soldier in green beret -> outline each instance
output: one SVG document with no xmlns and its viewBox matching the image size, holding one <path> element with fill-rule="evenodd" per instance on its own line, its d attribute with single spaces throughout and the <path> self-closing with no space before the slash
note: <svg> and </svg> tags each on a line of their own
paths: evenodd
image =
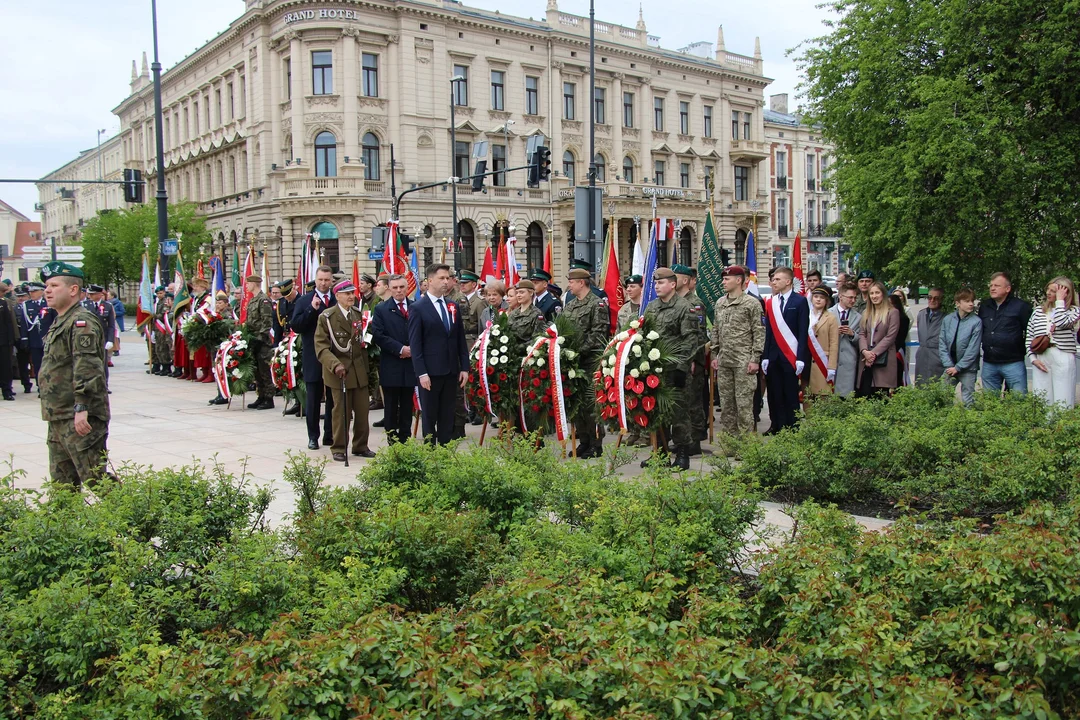
<svg viewBox="0 0 1080 720">
<path fill-rule="evenodd" d="M 45 294 L 48 304 L 58 313 L 45 338 L 43 357 L 38 377 L 42 417 L 48 424 L 47 441 L 51 476 L 56 483 L 79 490 L 83 484 L 92 482 L 103 474 L 110 416 L 110 409 L 105 376 L 105 342 L 102 327 L 96 315 L 78 304 L 85 277 L 80 269 L 54 260 L 40 271 L 46 285 Z"/>
<path fill-rule="evenodd" d="M 581 348 L 581 367 L 591 373 L 599 364 L 599 359 L 610 337 L 610 315 L 607 305 L 591 292 L 591 274 L 585 269 L 572 269 L 568 274 L 570 298 L 561 312 L 582 335 Z M 579 444 L 576 450 L 577 458 L 591 458 L 602 454 L 602 429 L 598 429 L 595 416 L 595 403 L 582 403 L 582 408 L 577 417 L 573 418 L 576 433 Z"/>
<path fill-rule="evenodd" d="M 466 269 L 458 273 L 460 290 L 463 300 L 458 307 L 462 314 L 462 320 L 465 333 L 467 349 L 471 350 L 480 333 L 480 317 L 487 304 L 478 289 L 479 276 L 471 270 Z M 483 424 L 482 416 L 475 407 L 469 406 L 467 416 L 467 421 L 474 426 Z"/>
<path fill-rule="evenodd" d="M 643 286 L 643 280 L 641 275 L 636 274 L 628 277 L 624 282 L 625 296 L 625 301 L 620 308 L 617 319 L 618 330 L 626 329 L 631 321 L 640 317 L 640 303 Z"/>
<path fill-rule="evenodd" d="M 247 405 L 249 409 L 273 409 L 275 388 L 271 377 L 270 364 L 272 353 L 272 342 L 271 333 L 273 321 L 273 311 L 271 302 L 261 288 L 262 278 L 256 274 L 246 277 L 246 292 L 252 295 L 247 305 L 244 327 L 250 336 L 250 347 L 256 362 L 256 370 L 255 377 L 258 396 L 257 400 Z"/>
<path fill-rule="evenodd" d="M 708 395 L 706 349 L 709 343 L 706 309 L 704 303 L 693 289 L 696 279 L 696 269 L 676 263 L 671 268 L 676 274 L 677 293 L 688 301 L 698 323 L 696 335 L 696 349 L 692 358 L 690 375 L 688 379 L 688 410 L 692 421 L 693 439 L 690 456 L 699 455 L 703 452 L 700 443 L 707 438 L 707 421 Z"/>
</svg>

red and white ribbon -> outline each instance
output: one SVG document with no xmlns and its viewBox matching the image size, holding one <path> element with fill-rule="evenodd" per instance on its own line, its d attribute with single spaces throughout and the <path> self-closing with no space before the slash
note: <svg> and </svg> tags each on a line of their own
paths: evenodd
<svg viewBox="0 0 1080 720">
<path fill-rule="evenodd" d="M 773 295 L 766 304 L 766 312 L 773 334 L 774 340 L 784 356 L 788 361 L 794 371 L 796 367 L 798 347 L 798 341 L 783 317 L 780 307 L 780 295 Z"/>
<path fill-rule="evenodd" d="M 231 399 L 232 395 L 229 387 L 229 371 L 227 364 L 232 350 L 235 346 L 238 340 L 238 333 L 235 333 L 223 342 L 217 354 L 213 369 L 218 389 L 221 395 L 227 400 Z"/>
<path fill-rule="evenodd" d="M 487 327 L 481 335 L 477 342 L 478 347 L 477 350 L 480 380 L 484 395 L 486 413 L 492 415 L 492 407 L 490 393 L 490 389 L 487 375 L 488 361 L 487 357 L 490 338 L 491 323 L 489 322 Z"/>
<path fill-rule="evenodd" d="M 547 331 L 549 337 L 546 341 L 548 345 L 548 362 L 552 386 L 552 403 L 554 414 L 556 435 L 558 442 L 564 442 L 570 437 L 568 418 L 567 419 L 561 368 L 561 354 L 557 331 L 553 324 Z"/>
<path fill-rule="evenodd" d="M 298 336 L 295 332 L 290 330 L 289 336 L 285 339 L 286 346 L 285 353 L 285 370 L 286 368 L 285 378 L 288 389 L 293 389 L 297 386 L 297 382 L 295 362 L 293 356 L 295 349 L 295 343 Z"/>
<path fill-rule="evenodd" d="M 817 337 L 812 324 L 809 328 L 808 337 L 812 359 L 824 377 L 827 378 L 829 374 L 828 369 L 829 357 Z M 832 380 L 829 384 L 834 384 Z"/>
<path fill-rule="evenodd" d="M 618 397 L 619 422 L 621 430 L 629 430 L 626 414 L 625 383 L 626 379 L 626 370 L 633 347 L 641 339 L 635 328 L 627 331 L 628 337 L 620 342 L 616 349 L 615 382 L 617 387 Z"/>
<path fill-rule="evenodd" d="M 534 341 L 522 360 L 521 369 L 519 373 L 519 412 L 523 430 L 526 434 L 528 430 L 525 411 L 525 373 L 530 360 L 538 353 L 543 345 L 548 342 L 548 337 L 539 337 Z"/>
</svg>

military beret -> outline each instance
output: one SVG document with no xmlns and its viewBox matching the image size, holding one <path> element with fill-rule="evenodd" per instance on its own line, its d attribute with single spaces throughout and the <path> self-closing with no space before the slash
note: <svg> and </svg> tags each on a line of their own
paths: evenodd
<svg viewBox="0 0 1080 720">
<path fill-rule="evenodd" d="M 822 295 L 827 299 L 831 299 L 832 295 L 831 289 L 823 285 L 821 285 L 814 288 L 811 292 L 812 295 Z"/>
<path fill-rule="evenodd" d="M 165 297 L 168 298 L 175 298 L 174 293 L 167 291 L 165 293 Z"/>
<path fill-rule="evenodd" d="M 273 286 L 281 290 L 283 294 L 287 294 L 292 291 L 293 280 L 291 279 L 286 279 L 274 284 Z"/>
<path fill-rule="evenodd" d="M 532 280 L 536 280 L 550 282 L 552 278 L 551 274 L 542 269 L 534 269 L 530 275 L 528 279 Z"/>
<path fill-rule="evenodd" d="M 225 291 L 219 290 L 215 295 L 215 299 L 220 300 L 229 300 L 229 295 Z"/>
<path fill-rule="evenodd" d="M 20 285 L 15 287 L 14 294 L 18 297 L 24 297 L 29 295 L 28 289 L 27 289 L 26 285 Z"/>
<path fill-rule="evenodd" d="M 86 279 L 82 269 L 61 261 L 51 261 L 43 266 L 40 272 L 42 280 L 47 280 L 53 277 L 70 277 L 82 280 Z M 10 287 L 11 281 L 5 280 L 6 284 Z"/>
<path fill-rule="evenodd" d="M 641 275 L 637 274 L 633 274 L 626 278 L 624 282 L 624 287 L 632 284 L 641 285 L 643 284 L 643 279 Z"/>
<path fill-rule="evenodd" d="M 95 284 L 89 284 L 87 287 L 87 292 L 92 293 L 99 293 L 104 292 L 104 288 L 102 286 Z"/>
<path fill-rule="evenodd" d="M 462 270 L 459 274 L 460 279 L 465 282 L 475 282 L 479 281 L 479 276 L 475 272 L 468 270 Z"/>
<path fill-rule="evenodd" d="M 669 269 L 676 274 L 688 276 L 692 276 L 692 272 L 690 268 L 684 265 L 680 264 L 672 264 Z"/>
<path fill-rule="evenodd" d="M 742 266 L 738 265 L 732 265 L 725 268 L 722 272 L 722 277 L 735 276 L 745 277 L 746 274 Z"/>
<path fill-rule="evenodd" d="M 568 274 L 568 278 L 571 279 L 587 280 L 591 278 L 591 274 L 587 270 L 579 268 L 575 268 L 570 270 Z"/>
<path fill-rule="evenodd" d="M 583 259 L 579 258 L 575 258 L 570 262 L 570 267 L 573 268 L 585 269 L 591 272 L 593 268 L 592 264 Z"/>
<path fill-rule="evenodd" d="M 250 275 L 245 278 L 245 282 L 251 282 L 261 284 L 263 279 L 257 275 Z"/>
<path fill-rule="evenodd" d="M 8 287 L 11 287 L 13 283 L 10 279 L 4 278 L 6 279 L 0 280 L 0 284 L 2 284 Z"/>
<path fill-rule="evenodd" d="M 29 291 L 34 291 L 43 290 L 45 286 L 41 283 L 36 281 L 31 281 L 27 283 L 26 282 L 26 286 Z"/>
<path fill-rule="evenodd" d="M 864 270 L 858 273 L 857 279 L 874 279 L 875 277 L 873 271 L 869 270 Z"/>
<path fill-rule="evenodd" d="M 167 289 L 165 285 L 160 285 L 155 288 L 155 293 L 160 292 L 166 292 Z"/>
<path fill-rule="evenodd" d="M 562 294 L 562 290 L 559 286 L 554 283 L 548 283 L 548 292 L 553 295 L 557 296 Z"/>
<path fill-rule="evenodd" d="M 675 279 L 676 273 L 669 268 L 661 267 L 655 270 L 653 274 L 653 280 L 664 279 Z"/>
<path fill-rule="evenodd" d="M 365 273 L 359 276 L 360 281 L 370 284 L 374 285 L 376 281 L 374 277 L 369 274 Z"/>
<path fill-rule="evenodd" d="M 518 289 L 525 289 L 530 291 L 534 291 L 534 287 L 531 281 L 525 278 L 521 278 L 515 287 Z"/>
<path fill-rule="evenodd" d="M 350 292 L 356 292 L 356 288 L 351 280 L 346 279 L 336 284 L 333 289 L 333 293 Z"/>
</svg>

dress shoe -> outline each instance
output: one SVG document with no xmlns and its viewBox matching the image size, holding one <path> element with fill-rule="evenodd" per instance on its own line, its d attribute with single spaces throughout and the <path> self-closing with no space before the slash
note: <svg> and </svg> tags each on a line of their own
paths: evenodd
<svg viewBox="0 0 1080 720">
<path fill-rule="evenodd" d="M 299 415 L 300 410 L 299 405 L 297 401 L 294 400 L 288 403 L 283 411 L 283 416 L 294 415 Z"/>
<path fill-rule="evenodd" d="M 225 405 L 230 402 L 222 396 L 218 395 L 217 397 L 208 401 L 208 405 Z"/>
<path fill-rule="evenodd" d="M 319 450 L 320 446 L 317 440 L 311 439 L 308 443 L 307 448 L 310 450 Z"/>
<path fill-rule="evenodd" d="M 345 462 L 347 458 L 346 457 L 345 453 L 332 453 L 332 460 L 339 462 Z"/>
<path fill-rule="evenodd" d="M 29 385 L 25 385 L 24 388 L 24 394 L 28 394 L 31 393 L 31 386 Z"/>
<path fill-rule="evenodd" d="M 385 426 L 385 419 L 381 419 L 372 423 L 372 427 L 380 428 L 384 428 Z"/>
<path fill-rule="evenodd" d="M 376 457 L 376 453 L 369 449 L 358 452 L 354 452 L 352 453 L 354 456 L 366 458 L 372 458 Z"/>
<path fill-rule="evenodd" d="M 14 394 L 4 394 L 2 398 L 6 401 L 15 401 L 16 398 Z"/>
<path fill-rule="evenodd" d="M 327 446 L 332 445 L 332 438 L 333 437 L 327 436 L 322 439 L 322 444 Z"/>
</svg>

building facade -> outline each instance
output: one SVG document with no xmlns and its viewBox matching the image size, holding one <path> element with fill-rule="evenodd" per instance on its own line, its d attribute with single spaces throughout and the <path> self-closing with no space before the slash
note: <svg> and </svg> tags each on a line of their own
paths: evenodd
<svg viewBox="0 0 1080 720">
<path fill-rule="evenodd" d="M 834 148 L 822 137 L 820 129 L 804 122 L 800 116 L 788 113 L 788 96 L 784 94 L 770 96 L 770 108 L 764 112 L 764 130 L 769 150 L 769 239 L 775 264 L 791 266 L 794 240 L 798 232 L 803 241 L 804 269 L 817 269 L 824 275 L 836 275 L 839 271 L 851 271 L 851 249 L 836 235 L 841 212 L 829 174 Z"/>
<path fill-rule="evenodd" d="M 126 208 L 121 185 L 78 184 L 73 181 L 101 180 L 118 181 L 122 179 L 123 170 L 129 159 L 125 154 L 119 134 L 101 142 L 100 146 L 82 151 L 77 158 L 43 177 L 38 186 L 39 200 L 34 210 L 40 214 L 43 237 L 56 238 L 58 244 L 77 245 L 81 234 L 81 228 L 101 210 Z"/>
<path fill-rule="evenodd" d="M 23 263 L 23 249 L 29 245 L 38 245 L 41 232 L 40 222 L 33 221 L 10 205 L 0 199 L 0 259 L 2 267 L 0 277 L 18 282 L 37 278 L 30 276 Z"/>
</svg>

